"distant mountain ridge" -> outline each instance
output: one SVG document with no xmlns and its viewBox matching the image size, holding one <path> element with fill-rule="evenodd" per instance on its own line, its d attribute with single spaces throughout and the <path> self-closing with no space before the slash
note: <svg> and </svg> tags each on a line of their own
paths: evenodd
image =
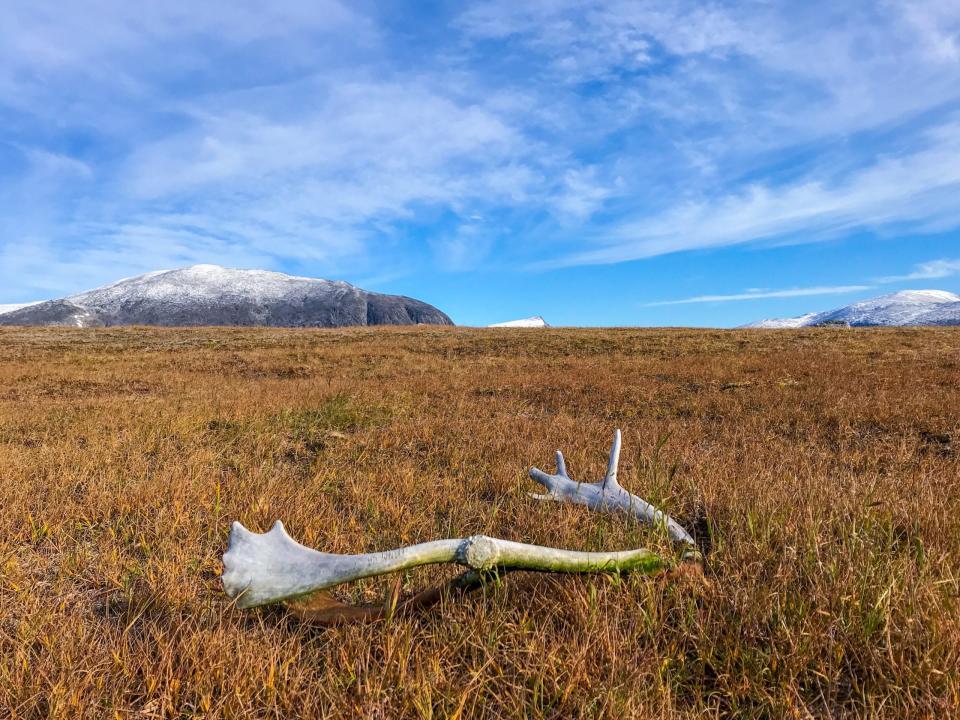
<svg viewBox="0 0 960 720">
<path fill-rule="evenodd" d="M 527 318 L 516 320 L 492 324 L 487 327 L 492 328 L 537 328 L 550 327 L 543 317 L 538 315 Z"/>
<path fill-rule="evenodd" d="M 453 325 L 450 318 L 435 307 L 413 298 L 368 292 L 344 282 L 294 276 L 263 270 L 236 270 L 213 265 L 195 265 L 187 268 L 152 272 L 64 298 L 38 303 L 0 314 L 0 325 L 58 325 L 82 327 L 115 325 L 329 327 L 394 324 L 400 325 L 421 324 Z"/>
<path fill-rule="evenodd" d="M 32 302 L 15 303 L 5 304 L 0 304 L 0 314 L 10 312 L 39 303 L 37 300 Z"/>
<path fill-rule="evenodd" d="M 960 325 L 960 295 L 940 290 L 908 290 L 892 293 L 823 312 L 806 314 L 795 318 L 767 319 L 741 326 L 745 328 L 793 328 L 828 325 L 879 326 Z"/>
</svg>

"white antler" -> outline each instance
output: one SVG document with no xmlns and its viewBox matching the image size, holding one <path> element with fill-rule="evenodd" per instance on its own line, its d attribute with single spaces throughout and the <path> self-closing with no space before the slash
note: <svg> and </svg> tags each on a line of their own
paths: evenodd
<svg viewBox="0 0 960 720">
<path fill-rule="evenodd" d="M 536 500 L 550 500 L 580 504 L 599 511 L 624 511 L 642 522 L 656 526 L 665 526 L 674 541 L 695 546 L 694 540 L 684 528 L 666 514 L 641 498 L 628 492 L 618 483 L 617 474 L 621 444 L 621 431 L 617 428 L 611 448 L 606 475 L 601 481 L 594 483 L 578 482 L 571 479 L 567 474 L 564 458 L 560 450 L 556 452 L 557 473 L 550 475 L 534 467 L 529 471 L 530 477 L 548 490 L 547 494 L 531 494 Z"/>
<path fill-rule="evenodd" d="M 277 521 L 268 533 L 252 533 L 238 522 L 234 522 L 223 561 L 222 583 L 227 594 L 237 599 L 237 606 L 245 608 L 297 600 L 341 584 L 428 564 L 454 563 L 471 568 L 469 572 L 448 584 L 451 589 L 468 589 L 479 586 L 488 574 L 512 570 L 577 573 L 638 571 L 648 573 L 657 572 L 673 563 L 644 548 L 614 552 L 586 552 L 531 545 L 478 535 L 465 538 L 439 540 L 377 553 L 350 555 L 323 553 L 298 544 L 286 532 L 281 522 Z M 557 474 L 549 475 L 535 468 L 530 470 L 530 476 L 549 490 L 549 494 L 533 497 L 584 504 L 595 510 L 624 510 L 647 522 L 665 524 L 672 538 L 690 546 L 683 559 L 699 558 L 692 539 L 676 522 L 649 504 L 620 487 L 617 476 L 621 434 L 617 429 L 605 478 L 596 484 L 576 483 L 567 476 L 562 454 L 557 451 Z M 379 609 L 365 614 L 328 598 L 313 617 L 325 622 L 350 618 L 383 616 Z M 439 599 L 439 591 L 428 591 L 411 599 L 410 606 L 423 606 Z"/>
<path fill-rule="evenodd" d="M 456 563 L 480 571 L 525 569 L 552 572 L 644 571 L 653 572 L 667 565 L 657 554 L 645 549 L 611 552 L 580 552 L 519 543 L 479 535 L 461 539 L 438 540 L 379 553 L 348 555 L 322 553 L 299 544 L 287 534 L 281 522 L 277 521 L 268 533 L 252 533 L 238 522 L 234 522 L 227 551 L 224 555 L 222 581 L 227 595 L 238 598 L 237 606 L 248 608 L 292 599 L 359 579 L 381 575 L 427 564 Z"/>
<path fill-rule="evenodd" d="M 239 598 L 239 607 L 255 607 L 301 596 L 322 589 L 364 578 L 394 572 L 421 565 L 454 561 L 461 540 L 440 540 L 384 552 L 360 555 L 344 555 L 324 553 L 306 547 L 291 539 L 279 519 L 267 533 L 253 533 L 238 522 L 233 523 L 227 550 L 224 555 L 222 581 L 227 595 Z"/>
</svg>

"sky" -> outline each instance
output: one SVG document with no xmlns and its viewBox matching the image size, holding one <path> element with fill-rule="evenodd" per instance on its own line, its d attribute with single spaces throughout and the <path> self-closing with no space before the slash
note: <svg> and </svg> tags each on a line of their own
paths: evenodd
<svg viewBox="0 0 960 720">
<path fill-rule="evenodd" d="M 745 2 L 509 0 L 382 2 L 323 0 L 168 0 L 156 4 L 119 0 L 3 0 L 0 17 L 0 304 L 55 298 L 151 270 L 207 263 L 345 280 L 371 290 L 414 296 L 443 308 L 459 324 L 481 325 L 539 314 L 555 325 L 661 325 L 726 326 L 826 309 L 900 289 L 938 288 L 960 293 L 960 3 L 955 0 Z"/>
</svg>

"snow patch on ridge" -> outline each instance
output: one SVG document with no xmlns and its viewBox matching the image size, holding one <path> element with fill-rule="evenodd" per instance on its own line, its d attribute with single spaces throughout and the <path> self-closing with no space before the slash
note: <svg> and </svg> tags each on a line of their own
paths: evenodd
<svg viewBox="0 0 960 720">
<path fill-rule="evenodd" d="M 540 316 L 532 316 L 532 317 L 516 320 L 492 324 L 487 327 L 492 328 L 541 328 L 550 327 L 548 323 Z"/>
<path fill-rule="evenodd" d="M 799 328 L 808 325 L 810 320 L 818 315 L 818 313 L 810 313 L 797 317 L 789 318 L 767 319 L 741 326 L 745 328 L 768 329 Z"/>
<path fill-rule="evenodd" d="M 854 303 L 837 309 L 790 318 L 762 320 L 742 327 L 749 328 L 791 328 L 815 326 L 827 323 L 846 323 L 852 326 L 893 326 L 939 324 L 960 324 L 960 295 L 940 290 L 905 290 Z"/>
<path fill-rule="evenodd" d="M 346 282 L 292 276 L 272 271 L 230 269 L 215 265 L 199 264 L 187 268 L 151 272 L 140 276 L 124 279 L 103 287 L 70 296 L 65 299 L 82 306 L 115 306 L 131 300 L 147 298 L 176 305 L 203 300 L 230 298 L 260 302 L 275 301 L 315 291 L 353 288 Z"/>
</svg>

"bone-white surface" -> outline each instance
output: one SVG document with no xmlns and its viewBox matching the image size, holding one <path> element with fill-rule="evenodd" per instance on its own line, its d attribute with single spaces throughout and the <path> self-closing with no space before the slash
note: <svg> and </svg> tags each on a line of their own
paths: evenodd
<svg viewBox="0 0 960 720">
<path fill-rule="evenodd" d="M 611 449 L 606 476 L 603 480 L 595 483 L 573 481 L 567 474 L 565 463 L 562 453 L 558 450 L 556 454 L 557 473 L 549 474 L 535 468 L 530 469 L 530 477 L 548 490 L 547 494 L 531 494 L 536 499 L 581 504 L 598 511 L 620 511 L 630 514 L 642 522 L 656 526 L 665 526 L 672 540 L 694 546 L 695 542 L 686 530 L 669 516 L 641 498 L 630 493 L 618 483 L 617 474 L 621 443 L 621 431 L 617 429 Z"/>
<path fill-rule="evenodd" d="M 351 555 L 323 553 L 306 547 L 293 540 L 286 532 L 281 522 L 277 521 L 268 533 L 252 533 L 237 521 L 233 523 L 227 550 L 223 557 L 222 585 L 229 596 L 238 597 L 238 607 L 252 607 L 273 603 L 344 583 L 431 563 L 454 562 L 462 540 L 440 540 L 378 553 Z"/>
<path fill-rule="evenodd" d="M 351 555 L 323 553 L 306 547 L 293 540 L 278 521 L 269 532 L 261 534 L 249 531 L 238 522 L 233 523 L 228 549 L 223 558 L 223 586 L 229 597 L 238 597 L 237 606 L 247 608 L 274 603 L 363 578 L 381 575 L 426 564 L 450 562 L 485 571 L 499 568 L 562 572 L 587 572 L 629 570 L 655 571 L 665 565 L 660 557 L 647 549 L 607 552 L 580 552 L 520 543 L 479 535 L 461 539 L 440 540 L 378 553 Z"/>
</svg>

